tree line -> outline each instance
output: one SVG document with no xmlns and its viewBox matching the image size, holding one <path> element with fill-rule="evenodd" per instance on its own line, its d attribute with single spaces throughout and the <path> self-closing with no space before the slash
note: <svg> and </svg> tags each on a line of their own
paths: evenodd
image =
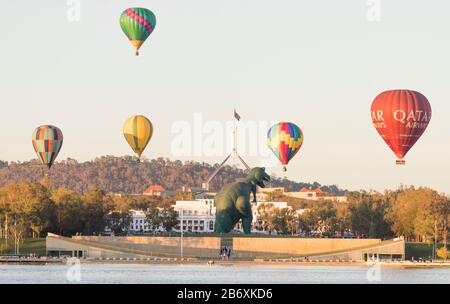
<svg viewBox="0 0 450 304">
<path fill-rule="evenodd" d="M 417 188 L 411 186 L 383 192 L 361 191 L 347 192 L 348 203 L 340 203 L 329 201 L 294 201 L 286 197 L 274 197 L 279 201 L 287 201 L 293 208 L 279 209 L 267 204 L 259 206 L 257 229 L 288 235 L 300 234 L 306 236 L 342 237 L 346 232 L 358 237 L 387 239 L 402 235 L 407 241 L 428 242 L 438 241 L 447 244 L 450 207 L 450 198 L 432 189 L 423 187 Z M 101 234 L 108 227 L 117 234 L 126 232 L 130 224 L 130 209 L 144 210 L 146 214 L 146 221 L 152 231 L 162 228 L 170 232 L 178 223 L 178 218 L 173 206 L 176 200 L 186 199 L 185 194 L 177 192 L 174 197 L 158 197 L 138 195 L 121 195 L 106 192 L 97 188 L 92 188 L 85 193 L 81 193 L 68 189 L 50 187 L 44 180 L 43 184 L 26 182 L 14 183 L 0 188 L 0 236 L 4 238 L 8 234 L 10 238 L 14 236 L 20 240 L 26 237 L 43 237 L 48 231 L 69 237 L 78 233 L 85 235 Z"/>
<path fill-rule="evenodd" d="M 407 241 L 424 242 L 433 242 L 437 236 L 436 241 L 441 241 L 447 244 L 450 209 L 450 198 L 432 189 L 424 187 L 417 188 L 401 186 L 398 190 L 388 190 L 383 193 L 372 191 L 368 192 L 363 190 L 345 193 L 349 203 L 341 203 L 329 201 L 306 202 L 302 200 L 292 201 L 288 205 L 304 207 L 303 212 L 296 212 L 294 208 L 279 209 L 267 204 L 260 205 L 258 212 L 259 229 L 280 234 L 294 234 L 300 231 L 304 235 L 318 235 L 327 237 L 342 236 L 346 233 L 351 233 L 358 237 L 363 237 L 387 239 L 402 235 Z M 287 197 L 278 196 L 274 198 L 279 201 L 290 201 Z"/>
<path fill-rule="evenodd" d="M 147 222 L 151 227 L 160 226 L 169 231 L 177 224 L 177 214 L 173 208 L 175 198 L 163 197 L 107 194 L 103 190 L 92 188 L 84 194 L 62 188 L 53 189 L 48 187 L 45 183 L 36 183 L 22 182 L 13 184 L 0 188 L 0 237 L 19 238 L 19 242 L 26 237 L 43 237 L 49 232 L 65 236 L 71 236 L 76 234 L 91 235 L 97 235 L 103 233 L 106 227 L 117 233 L 125 232 L 129 227 L 131 219 L 130 209 L 146 210 Z"/>
<path fill-rule="evenodd" d="M 107 193 L 140 194 L 150 185 L 155 184 L 161 185 L 167 190 L 177 191 L 183 187 L 200 187 L 217 168 L 219 164 L 210 165 L 210 164 L 190 161 L 182 162 L 178 160 L 172 161 L 165 158 L 159 158 L 150 160 L 144 159 L 139 163 L 135 157 L 127 156 L 120 157 L 108 156 L 103 156 L 92 161 L 80 162 L 70 158 L 54 164 L 51 173 L 51 187 L 56 188 L 64 188 L 80 193 L 86 193 L 93 187 L 103 190 Z M 45 173 L 45 168 L 36 160 L 25 162 L 8 162 L 0 161 L 0 187 L 13 183 L 25 181 L 32 183 L 40 182 Z M 309 183 L 294 182 L 287 179 L 273 176 L 272 187 L 283 187 L 288 191 L 297 191 L 304 187 L 313 189 L 320 188 L 326 192 L 341 194 L 345 192 L 336 186 L 323 186 L 317 182 Z M 230 166 L 225 166 L 213 180 L 211 184 L 211 190 L 216 191 L 226 184 L 246 177 L 246 171 Z"/>
</svg>

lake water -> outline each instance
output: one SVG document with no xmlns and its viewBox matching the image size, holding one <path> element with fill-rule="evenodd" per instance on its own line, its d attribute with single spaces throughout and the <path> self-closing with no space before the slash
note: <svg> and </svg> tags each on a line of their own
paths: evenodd
<svg viewBox="0 0 450 304">
<path fill-rule="evenodd" d="M 348 266 L 231 266 L 181 265 L 103 264 L 82 264 L 73 266 L 59 265 L 34 266 L 16 265 L 0 265 L 0 284 L 19 283 L 35 283 L 39 284 L 66 283 L 97 284 L 97 283 L 116 284 L 124 283 L 129 284 L 221 284 L 234 283 L 241 284 L 245 283 L 294 284 L 329 283 L 348 284 L 358 284 L 379 283 L 383 284 L 402 283 L 408 284 L 417 283 L 450 283 L 450 269 L 412 269 Z"/>
</svg>

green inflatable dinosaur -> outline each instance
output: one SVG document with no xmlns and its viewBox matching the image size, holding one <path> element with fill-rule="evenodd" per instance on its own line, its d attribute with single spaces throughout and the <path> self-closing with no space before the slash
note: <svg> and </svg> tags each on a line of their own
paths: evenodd
<svg viewBox="0 0 450 304">
<path fill-rule="evenodd" d="M 256 194 L 257 186 L 265 189 L 265 182 L 270 180 L 270 176 L 265 172 L 265 168 L 253 168 L 245 180 L 246 181 L 229 184 L 223 187 L 221 191 L 215 197 L 216 210 L 215 233 L 229 233 L 242 218 L 242 226 L 245 234 L 251 234 L 251 229 L 252 219 L 253 219 L 250 199 L 250 195 L 253 194 L 253 201 L 256 202 Z"/>
</svg>

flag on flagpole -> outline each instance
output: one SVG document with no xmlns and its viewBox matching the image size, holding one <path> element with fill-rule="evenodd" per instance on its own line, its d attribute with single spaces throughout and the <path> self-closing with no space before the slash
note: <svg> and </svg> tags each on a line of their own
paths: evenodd
<svg viewBox="0 0 450 304">
<path fill-rule="evenodd" d="M 241 116 L 238 114 L 236 110 L 234 110 L 234 116 L 237 121 L 240 121 L 241 120 Z"/>
</svg>

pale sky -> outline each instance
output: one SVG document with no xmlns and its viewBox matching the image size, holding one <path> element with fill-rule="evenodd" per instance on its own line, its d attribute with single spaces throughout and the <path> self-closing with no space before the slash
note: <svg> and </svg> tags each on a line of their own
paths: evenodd
<svg viewBox="0 0 450 304">
<path fill-rule="evenodd" d="M 145 1 L 81 0 L 81 22 L 69 22 L 67 14 L 70 7 L 61 0 L 1 0 L 0 5 L 1 51 L 0 62 L 0 136 L 3 142 L 0 160 L 24 161 L 36 158 L 31 143 L 31 135 L 35 127 L 44 124 L 54 124 L 63 130 L 65 141 L 59 160 L 71 157 L 83 162 L 99 156 L 132 154 L 121 133 L 123 123 L 130 114 L 144 114 L 155 124 L 155 134 L 144 156 L 150 158 L 162 156 L 177 159 L 171 148 L 174 137 L 170 129 L 181 120 L 194 125 L 194 113 L 201 113 L 204 121 L 216 121 L 222 124 L 232 119 L 233 108 L 237 109 L 245 122 L 249 120 L 258 122 L 289 121 L 299 124 L 305 135 L 304 147 L 290 165 L 286 176 L 294 180 L 338 185 L 351 190 L 396 188 L 400 183 L 428 186 L 450 194 L 449 125 L 446 120 L 450 113 L 450 25 L 448 0 L 381 0 L 381 22 L 370 22 L 366 17 L 368 9 L 365 0 L 284 0 L 280 1 L 254 0 L 163 0 Z M 428 98 L 433 110 L 433 117 L 425 134 L 407 155 L 405 167 L 394 166 L 395 157 L 379 136 L 371 122 L 369 109 L 374 97 L 385 90 L 398 88 L 418 90 Z M 129 6 L 145 6 L 157 15 L 157 26 L 137 59 L 118 22 L 121 12 Z M 181 158 L 213 163 L 222 160 L 222 156 L 194 156 Z M 250 166 L 260 165 L 261 157 L 248 157 Z M 269 171 L 283 177 L 281 166 L 275 166 Z M 257 140 L 265 142 L 263 129 Z"/>
</svg>

